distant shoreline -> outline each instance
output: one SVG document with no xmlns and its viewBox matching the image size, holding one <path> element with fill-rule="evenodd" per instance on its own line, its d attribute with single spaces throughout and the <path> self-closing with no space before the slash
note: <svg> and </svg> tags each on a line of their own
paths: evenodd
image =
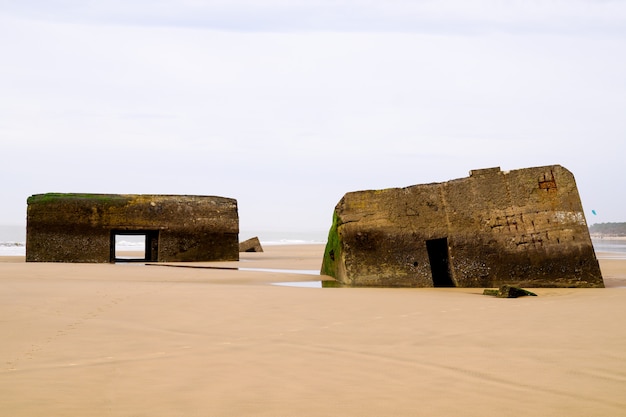
<svg viewBox="0 0 626 417">
<path fill-rule="evenodd" d="M 626 240 L 626 236 L 617 236 L 601 234 L 592 234 L 589 236 L 593 239 L 610 240 Z"/>
</svg>

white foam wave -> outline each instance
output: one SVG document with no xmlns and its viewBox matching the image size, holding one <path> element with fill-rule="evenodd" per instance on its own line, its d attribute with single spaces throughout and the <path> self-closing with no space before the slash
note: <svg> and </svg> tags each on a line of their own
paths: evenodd
<svg viewBox="0 0 626 417">
<path fill-rule="evenodd" d="M 25 242 L 0 242 L 0 256 L 25 256 Z"/>
<path fill-rule="evenodd" d="M 0 242 L 0 247 L 24 247 L 26 243 L 22 242 Z"/>
<path fill-rule="evenodd" d="M 145 242 L 129 241 L 116 241 L 116 243 L 115 247 L 116 251 L 144 251 L 145 249 Z"/>
</svg>

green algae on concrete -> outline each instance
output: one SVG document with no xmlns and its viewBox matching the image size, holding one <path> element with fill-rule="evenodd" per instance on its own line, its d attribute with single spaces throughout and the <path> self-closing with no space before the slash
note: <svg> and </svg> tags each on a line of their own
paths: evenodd
<svg viewBox="0 0 626 417">
<path fill-rule="evenodd" d="M 338 273 L 337 268 L 339 264 L 339 260 L 341 257 L 341 250 L 340 239 L 338 235 L 338 225 L 340 220 L 336 212 L 333 212 L 333 221 L 329 232 L 321 269 L 321 275 L 336 276 Z"/>
</svg>

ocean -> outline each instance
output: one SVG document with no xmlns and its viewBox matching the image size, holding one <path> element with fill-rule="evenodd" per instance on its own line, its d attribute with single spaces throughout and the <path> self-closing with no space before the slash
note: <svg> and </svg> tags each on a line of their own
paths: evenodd
<svg viewBox="0 0 626 417">
<path fill-rule="evenodd" d="M 620 240 L 616 239 L 604 238 L 592 238 L 594 249 L 596 253 L 601 252 L 605 253 L 609 253 L 612 255 L 611 258 L 626 258 L 626 240 L 622 239 Z"/>
<path fill-rule="evenodd" d="M 258 237 L 263 246 L 278 245 L 309 244 L 326 244 L 327 232 L 323 231 L 311 231 L 305 232 L 285 231 L 281 232 L 275 231 L 241 231 L 239 237 L 240 242 L 253 237 Z M 25 256 L 25 247 L 26 233 L 25 226 L 7 225 L 0 227 L 0 256 Z M 626 240 L 621 240 L 606 238 L 591 238 L 596 252 L 610 253 L 612 258 L 626 258 Z M 144 242 L 142 237 L 130 236 L 124 236 L 116 242 L 116 250 L 123 251 L 140 251 L 144 250 Z"/>
<path fill-rule="evenodd" d="M 273 231 L 240 231 L 239 238 L 240 242 L 244 241 L 250 238 L 258 237 L 262 246 L 304 244 L 325 244 L 326 241 L 327 231 L 313 231 L 303 232 L 285 231 L 281 232 Z M 25 226 L 7 225 L 0 225 L 0 256 L 25 256 L 25 251 L 26 231 Z M 144 251 L 144 238 L 139 236 L 124 236 L 116 241 L 116 251 Z"/>
</svg>

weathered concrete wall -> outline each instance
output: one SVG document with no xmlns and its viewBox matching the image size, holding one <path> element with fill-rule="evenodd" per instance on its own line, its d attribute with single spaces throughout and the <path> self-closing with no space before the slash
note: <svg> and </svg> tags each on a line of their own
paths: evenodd
<svg viewBox="0 0 626 417">
<path fill-rule="evenodd" d="M 239 224 L 236 200 L 222 197 L 206 196 L 144 195 L 80 194 L 50 194 L 33 195 L 28 199 L 27 220 L 26 262 L 112 262 L 114 255 L 112 234 L 132 232 L 146 233 L 153 237 L 151 258 L 162 262 L 193 261 L 239 260 L 238 240 Z"/>
<path fill-rule="evenodd" d="M 260 241 L 258 237 L 254 237 L 239 243 L 239 251 L 242 252 L 263 252 L 263 249 Z"/>
<path fill-rule="evenodd" d="M 574 177 L 566 168 L 556 165 L 503 172 L 498 168 L 471 171 L 470 177 L 445 182 L 390 189 L 347 193 L 336 206 L 321 271 L 347 285 L 428 287 L 439 286 L 482 287 L 498 287 L 504 284 L 527 287 L 603 287 L 602 277 L 589 235 Z"/>
</svg>

